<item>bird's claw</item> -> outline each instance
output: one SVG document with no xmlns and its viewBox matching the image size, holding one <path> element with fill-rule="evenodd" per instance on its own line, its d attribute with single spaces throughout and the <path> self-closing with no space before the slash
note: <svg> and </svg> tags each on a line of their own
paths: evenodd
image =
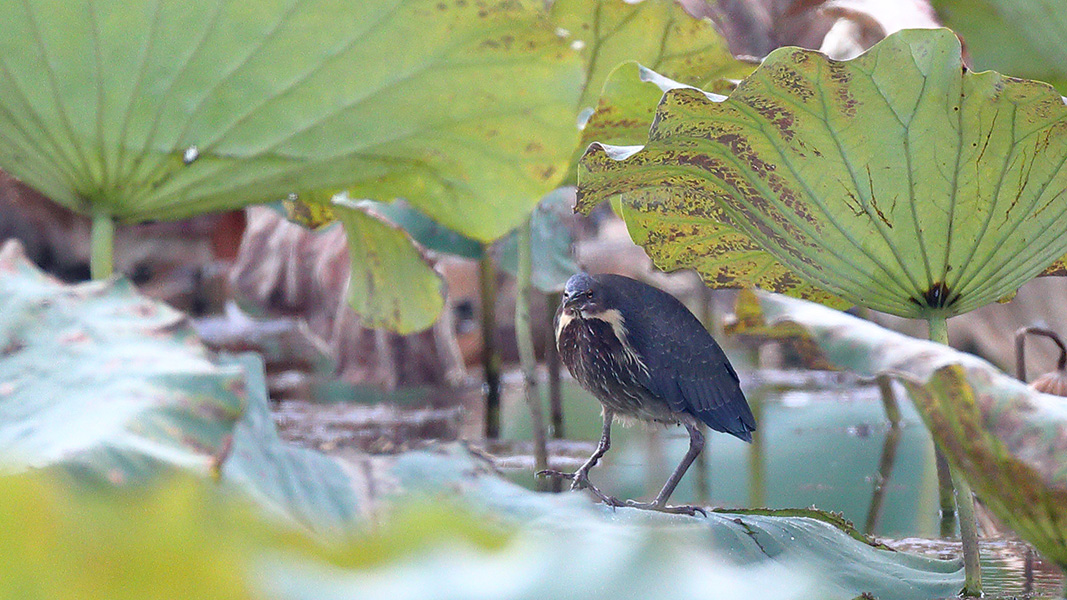
<svg viewBox="0 0 1067 600">
<path fill-rule="evenodd" d="M 570 491 L 588 490 L 598 499 L 603 503 L 613 508 L 626 505 L 617 498 L 604 494 L 589 480 L 587 471 L 581 469 L 573 473 L 569 473 L 553 470 L 543 470 L 536 473 L 537 476 L 571 480 Z"/>
<path fill-rule="evenodd" d="M 685 505 L 672 506 L 664 504 L 638 502 L 634 500 L 626 500 L 624 506 L 645 510 L 650 510 L 674 514 L 682 514 L 690 516 L 694 516 L 698 513 L 707 518 L 707 513 L 705 509 L 697 506 Z"/>
<path fill-rule="evenodd" d="M 544 470 L 536 472 L 536 475 L 542 477 L 551 477 L 560 480 L 571 480 L 570 490 L 575 491 L 587 488 L 593 487 L 588 478 L 587 473 L 581 470 L 571 473 L 564 472 L 553 470 Z"/>
<path fill-rule="evenodd" d="M 573 479 L 576 474 L 574 473 L 568 473 L 550 469 L 543 470 L 537 471 L 535 475 L 539 477 L 550 477 L 558 479 Z"/>
<path fill-rule="evenodd" d="M 572 480 L 572 490 L 577 488 L 573 487 L 578 485 L 579 481 L 589 481 L 583 473 L 579 472 L 570 473 L 549 469 L 536 472 L 536 476 L 541 477 L 550 477 L 559 480 Z"/>
</svg>

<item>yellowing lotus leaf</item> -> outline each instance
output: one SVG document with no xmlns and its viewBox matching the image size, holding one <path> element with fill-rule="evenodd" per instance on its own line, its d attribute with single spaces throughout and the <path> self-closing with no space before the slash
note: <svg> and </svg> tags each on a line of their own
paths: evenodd
<svg viewBox="0 0 1067 600">
<path fill-rule="evenodd" d="M 905 317 L 922 318 L 959 314 L 1006 296 L 1067 253 L 1067 107 L 1058 93 L 1046 84 L 963 69 L 958 39 L 949 30 L 905 30 L 890 36 L 858 58 L 840 63 L 810 50 L 783 48 L 776 51 L 726 99 L 688 87 L 666 91 L 643 148 L 590 147 L 579 175 L 579 202 L 583 207 L 620 194 L 637 237 L 660 262 L 699 269 L 709 282 L 746 283 L 805 295 L 787 280 L 775 285 L 754 265 L 732 278 L 732 267 L 756 244 L 791 271 L 793 279 L 811 283 L 844 300 Z M 692 252 L 695 240 L 723 238 L 726 225 L 745 235 L 708 246 L 707 252 Z"/>
</svg>

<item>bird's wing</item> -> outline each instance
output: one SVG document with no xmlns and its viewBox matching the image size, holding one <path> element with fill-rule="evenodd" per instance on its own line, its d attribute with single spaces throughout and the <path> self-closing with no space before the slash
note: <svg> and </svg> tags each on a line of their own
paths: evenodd
<svg viewBox="0 0 1067 600">
<path fill-rule="evenodd" d="M 722 362 L 700 361 L 696 364 L 676 360 L 654 367 L 650 365 L 650 390 L 667 401 L 672 410 L 691 414 L 714 430 L 732 434 L 746 441 L 751 441 L 751 432 L 755 430 L 755 420 L 740 386 L 736 374 L 723 356 Z"/>
<path fill-rule="evenodd" d="M 681 303 L 667 301 L 627 307 L 627 313 L 634 317 L 627 324 L 628 340 L 647 367 L 643 384 L 652 392 L 667 401 L 672 410 L 691 414 L 714 430 L 732 434 L 746 441 L 751 441 L 751 432 L 755 430 L 755 421 L 739 383 L 739 378 L 725 354 L 699 321 Z"/>
</svg>

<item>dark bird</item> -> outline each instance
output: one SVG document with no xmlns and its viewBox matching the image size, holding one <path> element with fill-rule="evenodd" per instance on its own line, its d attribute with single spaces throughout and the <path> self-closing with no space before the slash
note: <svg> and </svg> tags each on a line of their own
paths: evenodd
<svg viewBox="0 0 1067 600">
<path fill-rule="evenodd" d="M 721 348 L 694 315 L 673 295 L 625 276 L 578 274 L 569 278 L 556 317 L 555 334 L 560 357 L 577 381 L 603 404 L 603 432 L 594 454 L 573 473 L 546 470 L 538 474 L 572 480 L 571 490 L 588 489 L 607 505 L 626 506 L 693 515 L 704 510 L 691 506 L 667 506 L 668 499 L 705 444 L 698 423 L 750 442 L 756 423 L 740 387 L 738 376 Z M 684 425 L 690 436 L 689 450 L 652 502 L 621 501 L 600 492 L 588 479 L 589 471 L 610 448 L 610 427 L 616 418 L 624 421 L 636 419 L 658 423 Z"/>
</svg>

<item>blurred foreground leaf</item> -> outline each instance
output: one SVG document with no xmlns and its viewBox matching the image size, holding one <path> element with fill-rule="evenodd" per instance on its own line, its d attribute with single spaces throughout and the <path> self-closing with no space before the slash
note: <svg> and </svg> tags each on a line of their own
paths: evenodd
<svg viewBox="0 0 1067 600">
<path fill-rule="evenodd" d="M 302 597 L 328 597 L 343 578 L 443 551 L 485 553 L 504 547 L 510 536 L 505 528 L 487 525 L 459 507 L 416 503 L 395 513 L 375 530 L 354 530 L 351 541 L 324 543 L 302 531 L 283 527 L 201 479 L 173 473 L 149 486 L 109 488 L 85 487 L 52 471 L 39 471 L 0 478 L 0 491 L 6 506 L 0 513 L 0 542 L 5 550 L 5 560 L 0 562 L 0 595 L 21 600 L 61 600 L 209 598 L 213 600 L 268 598 L 283 600 Z M 347 586 L 351 593 L 373 598 L 373 585 L 364 577 L 361 584 Z M 306 581 L 309 585 L 300 591 L 285 590 L 286 582 Z M 307 582 L 325 570 L 329 575 Z"/>
<path fill-rule="evenodd" d="M 803 337 L 831 363 L 867 376 L 886 374 L 900 380 L 907 388 L 938 445 L 962 472 L 982 502 L 1046 557 L 1062 566 L 1067 565 L 1067 441 L 1067 405 L 1062 398 L 1038 393 L 979 358 L 936 343 L 910 338 L 867 321 L 814 304 L 777 295 L 742 293 L 737 310 L 748 317 L 733 328 L 733 333 Z"/>
<path fill-rule="evenodd" d="M 925 599 L 955 595 L 963 581 L 958 562 L 934 560 L 880 549 L 858 540 L 859 534 L 837 528 L 816 511 L 795 511 L 817 517 L 789 517 L 739 513 L 710 513 L 707 518 L 694 518 L 593 504 L 585 494 L 537 494 L 502 479 L 480 460 L 456 445 L 439 452 L 415 452 L 400 456 L 391 470 L 402 491 L 390 501 L 395 506 L 410 502 L 411 496 L 457 501 L 487 521 L 516 527 L 521 542 L 498 555 L 490 575 L 474 576 L 478 569 L 469 556 L 459 560 L 446 555 L 415 565 L 383 569 L 373 581 L 399 598 L 435 597 L 441 581 L 448 581 L 448 598 L 483 597 L 514 598 L 585 597 L 637 598 L 660 597 L 724 599 L 758 598 L 779 599 L 791 598 L 852 599 L 867 592 L 883 600 Z"/>
<path fill-rule="evenodd" d="M 0 464 L 7 470 L 54 466 L 92 481 L 114 484 L 142 483 L 179 469 L 217 477 L 247 493 L 276 516 L 315 530 L 336 532 L 352 525 L 358 516 L 353 483 L 333 458 L 288 445 L 280 439 L 270 418 L 261 358 L 250 356 L 216 359 L 196 338 L 186 317 L 165 305 L 140 296 L 125 280 L 66 285 L 45 275 L 26 259 L 17 243 L 9 241 L 0 251 L 0 408 Z"/>
<path fill-rule="evenodd" d="M 168 477 L 155 486 L 106 488 L 78 486 L 72 479 L 41 471 L 0 478 L 5 510 L 0 512 L 0 540 L 7 554 L 0 567 L 0 589 L 20 599 L 273 598 L 281 600 L 346 598 L 451 599 L 479 597 L 507 600 L 568 597 L 650 598 L 666 594 L 681 600 L 806 599 L 849 600 L 865 592 L 884 600 L 916 600 L 951 596 L 961 580 L 957 564 L 876 549 L 815 518 L 714 514 L 707 519 L 687 519 L 626 509 L 613 513 L 578 494 L 540 495 L 495 477 L 477 460 L 455 446 L 444 452 L 416 452 L 403 455 L 384 473 L 401 486 L 379 510 L 376 526 L 353 530 L 350 540 L 325 543 L 266 519 L 204 480 L 186 476 Z"/>
<path fill-rule="evenodd" d="M 178 598 L 210 598 L 221 600 L 252 598 L 252 587 L 245 571 L 253 540 L 270 530 L 264 523 L 226 503 L 201 482 L 179 478 L 159 490 L 79 488 L 70 480 L 40 471 L 0 478 L 0 491 L 6 508 L 0 512 L 0 540 L 6 555 L 0 563 L 0 588 L 6 598 L 84 600 L 107 598 L 115 600 L 142 600 Z"/>
<path fill-rule="evenodd" d="M 0 253 L 0 456 L 9 469 L 59 464 L 114 483 L 145 479 L 173 465 L 206 473 L 223 459 L 234 425 L 243 412 L 249 395 L 240 366 L 218 364 L 197 340 L 184 315 L 164 305 L 139 296 L 128 281 L 94 282 L 71 286 L 47 276 L 27 260 L 17 242 L 7 242 Z"/>
<path fill-rule="evenodd" d="M 580 210 L 619 195 L 631 234 L 663 268 L 695 267 L 713 286 L 759 286 L 838 305 L 843 300 L 910 318 L 949 317 L 1002 298 L 1047 269 L 1063 271 L 1057 260 L 1067 254 L 1067 193 L 1067 108 L 1059 94 L 1045 84 L 986 73 L 963 72 L 958 39 L 948 30 L 906 30 L 893 34 L 855 60 L 838 62 L 812 51 L 785 47 L 774 52 L 726 99 L 687 87 L 666 91 L 644 147 L 591 146 L 582 160 L 578 193 Z"/>
</svg>

